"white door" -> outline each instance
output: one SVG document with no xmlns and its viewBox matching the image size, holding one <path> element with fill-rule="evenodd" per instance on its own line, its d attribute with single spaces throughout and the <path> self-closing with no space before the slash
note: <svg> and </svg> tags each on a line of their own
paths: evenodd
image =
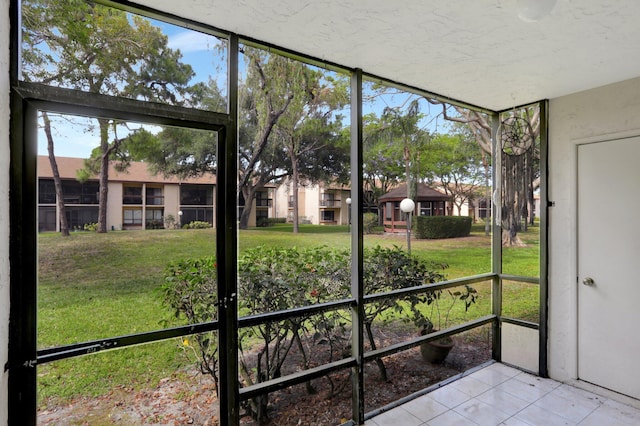
<svg viewBox="0 0 640 426">
<path fill-rule="evenodd" d="M 640 399 L 640 137 L 635 137 L 578 146 L 578 373 L 580 379 Z"/>
</svg>

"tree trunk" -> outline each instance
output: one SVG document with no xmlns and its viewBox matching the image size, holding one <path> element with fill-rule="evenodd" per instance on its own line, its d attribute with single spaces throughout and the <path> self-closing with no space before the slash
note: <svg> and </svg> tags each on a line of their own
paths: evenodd
<svg viewBox="0 0 640 426">
<path fill-rule="evenodd" d="M 377 357 L 375 361 L 378 367 L 381 376 L 381 380 L 385 382 L 389 382 L 386 367 L 382 359 Z M 372 351 L 377 349 L 374 338 L 373 339 L 372 327 L 370 322 L 365 322 L 364 324 L 371 347 Z"/>
<path fill-rule="evenodd" d="M 491 231 L 491 222 L 494 216 L 491 194 L 489 183 L 490 179 L 490 166 L 486 160 L 486 154 L 482 155 L 484 170 L 485 168 L 485 201 L 485 236 L 489 236 Z"/>
<path fill-rule="evenodd" d="M 241 188 L 242 194 L 244 198 L 244 206 L 241 213 L 239 221 L 239 229 L 248 229 L 248 225 L 253 205 L 253 201 L 256 191 L 256 187 L 248 183 Z"/>
<path fill-rule="evenodd" d="M 102 233 L 107 233 L 107 212 L 108 190 L 109 168 L 109 162 L 110 150 L 108 138 L 108 134 L 109 120 L 105 119 L 98 119 L 100 131 L 100 142 L 101 150 L 99 180 L 99 203 L 98 226 L 97 232 Z"/>
<path fill-rule="evenodd" d="M 47 140 L 47 146 L 49 161 L 51 166 L 54 182 L 57 203 L 59 214 L 60 231 L 62 236 L 66 237 L 70 236 L 69 231 L 62 188 L 61 181 L 54 152 L 54 144 L 51 129 L 51 125 L 50 120 L 46 112 L 42 112 L 42 116 L 44 121 L 44 129 Z"/>
<path fill-rule="evenodd" d="M 292 153 L 291 157 L 292 167 L 292 197 L 293 203 L 293 233 L 299 233 L 299 213 L 298 204 L 299 200 L 298 196 L 299 174 L 297 160 L 296 156 Z"/>
</svg>

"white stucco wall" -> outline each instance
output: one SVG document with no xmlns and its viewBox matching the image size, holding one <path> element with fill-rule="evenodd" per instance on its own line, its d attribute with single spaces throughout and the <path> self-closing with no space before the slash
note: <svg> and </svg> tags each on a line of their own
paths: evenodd
<svg viewBox="0 0 640 426">
<path fill-rule="evenodd" d="M 549 301 L 549 373 L 552 378 L 564 380 L 577 378 L 577 241 L 576 237 L 577 213 L 576 209 L 577 197 L 577 145 L 589 138 L 601 137 L 605 139 L 609 135 L 640 135 L 640 78 L 623 82 L 555 99 L 550 101 L 549 142 L 549 200 L 556 203 L 549 211 Z"/>
<path fill-rule="evenodd" d="M 8 421 L 7 415 L 8 411 L 8 376 L 4 368 L 8 358 L 9 293 L 9 158 L 10 154 L 9 145 L 9 38 L 9 0 L 0 0 L 0 369 L 0 425 L 6 425 Z"/>
</svg>

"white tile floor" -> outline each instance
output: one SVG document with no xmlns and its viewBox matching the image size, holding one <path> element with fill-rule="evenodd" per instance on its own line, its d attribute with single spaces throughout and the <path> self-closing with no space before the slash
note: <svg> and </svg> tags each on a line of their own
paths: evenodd
<svg viewBox="0 0 640 426">
<path fill-rule="evenodd" d="M 514 426 L 561 425 L 602 426 L 625 425 L 640 425 L 640 409 L 613 400 L 575 387 L 548 379 L 543 379 L 497 363 L 484 368 L 436 390 L 368 420 L 365 426 L 410 426 L 501 425 Z"/>
</svg>

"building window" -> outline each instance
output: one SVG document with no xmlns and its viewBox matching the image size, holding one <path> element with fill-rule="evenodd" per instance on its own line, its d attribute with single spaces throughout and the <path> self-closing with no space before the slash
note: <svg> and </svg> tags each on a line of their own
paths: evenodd
<svg viewBox="0 0 640 426">
<path fill-rule="evenodd" d="M 420 207 L 419 214 L 422 216 L 431 216 L 433 215 L 432 208 L 432 202 L 427 201 L 423 201 L 419 203 Z"/>
<path fill-rule="evenodd" d="M 56 197 L 54 181 L 49 179 L 39 179 L 38 196 L 38 200 L 39 204 L 56 204 Z"/>
<path fill-rule="evenodd" d="M 83 230 L 85 224 L 93 224 L 98 222 L 98 206 L 85 207 L 77 206 L 65 206 L 67 220 L 67 224 L 70 230 Z"/>
<path fill-rule="evenodd" d="M 159 229 L 164 228 L 164 222 L 163 224 L 164 218 L 163 209 L 153 208 L 155 209 L 146 209 L 145 214 L 145 228 L 150 229 Z"/>
<path fill-rule="evenodd" d="M 335 193 L 331 192 L 326 192 L 328 193 L 323 193 L 321 198 L 320 205 L 320 206 L 325 207 L 335 207 L 339 201 L 335 197 Z"/>
<path fill-rule="evenodd" d="M 123 204 L 132 205 L 142 205 L 142 186 L 123 186 Z"/>
<path fill-rule="evenodd" d="M 56 231 L 56 207 L 50 206 L 45 207 L 38 207 L 38 228 L 39 232 Z"/>
<path fill-rule="evenodd" d="M 97 181 L 91 181 L 83 183 L 73 180 L 63 180 L 61 183 L 64 200 L 65 204 L 98 204 L 99 184 Z"/>
<path fill-rule="evenodd" d="M 142 225 L 142 209 L 125 209 L 123 212 L 123 225 Z"/>
<path fill-rule="evenodd" d="M 181 225 L 188 224 L 195 221 L 206 222 L 213 225 L 213 207 L 208 208 L 204 207 L 200 208 L 188 208 L 182 207 L 181 210 L 183 213 L 181 219 Z"/>
<path fill-rule="evenodd" d="M 491 203 L 487 203 L 487 199 L 480 199 L 478 202 L 478 210 L 479 218 L 485 219 L 491 216 Z"/>
<path fill-rule="evenodd" d="M 183 205 L 213 205 L 213 185 L 181 185 L 180 190 L 180 203 Z"/>
<path fill-rule="evenodd" d="M 321 212 L 321 221 L 324 222 L 332 222 L 335 220 L 334 217 L 334 211 L 332 210 L 324 210 L 322 211 Z"/>
<path fill-rule="evenodd" d="M 145 197 L 146 205 L 152 205 L 159 206 L 164 205 L 164 197 L 162 194 L 162 188 L 158 187 L 147 187 Z"/>
<path fill-rule="evenodd" d="M 256 193 L 256 207 L 269 207 L 272 205 L 272 201 L 268 196 L 268 192 L 264 191 L 263 191 Z"/>
</svg>

